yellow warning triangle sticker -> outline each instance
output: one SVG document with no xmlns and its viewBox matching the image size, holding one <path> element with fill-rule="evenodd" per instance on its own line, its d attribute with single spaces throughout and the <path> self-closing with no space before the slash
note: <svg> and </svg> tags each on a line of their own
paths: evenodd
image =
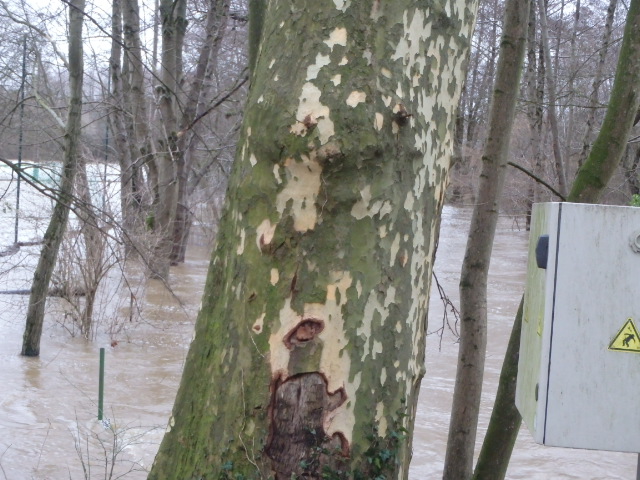
<svg viewBox="0 0 640 480">
<path fill-rule="evenodd" d="M 613 339 L 609 346 L 609 350 L 640 353 L 640 335 L 632 319 L 629 318 Z"/>
</svg>

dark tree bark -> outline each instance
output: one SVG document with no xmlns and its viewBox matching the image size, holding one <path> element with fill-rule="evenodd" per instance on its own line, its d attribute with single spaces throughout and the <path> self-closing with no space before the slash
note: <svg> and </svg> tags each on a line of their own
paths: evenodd
<svg viewBox="0 0 640 480">
<path fill-rule="evenodd" d="M 565 197 L 568 190 L 566 176 L 566 167 L 562 152 L 558 122 L 557 107 L 557 97 L 556 80 L 554 76 L 554 70 L 552 67 L 547 24 L 547 12 L 544 0 L 537 0 L 540 25 L 540 37 L 541 47 L 544 54 L 546 82 L 549 106 L 547 110 L 547 115 L 551 131 L 554 159 L 554 166 L 558 182 L 558 191 Z"/>
<path fill-rule="evenodd" d="M 189 231 L 192 220 L 189 207 L 189 196 L 191 192 L 189 181 L 191 175 L 192 163 L 201 138 L 198 119 L 203 114 L 210 95 L 212 78 L 218 67 L 218 56 L 222 41 L 228 21 L 230 4 L 230 0 L 210 0 L 205 30 L 206 36 L 201 48 L 193 79 L 187 94 L 187 100 L 184 106 L 180 122 L 180 132 L 178 137 L 176 161 L 178 186 L 176 211 L 171 258 L 171 264 L 184 262 Z"/>
<path fill-rule="evenodd" d="M 135 239 L 141 228 L 143 182 L 140 168 L 136 161 L 139 153 L 135 144 L 136 138 L 134 123 L 131 119 L 131 96 L 126 93 L 129 82 L 123 79 L 130 74 L 130 61 L 125 61 L 127 67 L 123 67 L 123 59 L 122 45 L 125 40 L 123 34 L 123 17 L 122 0 L 112 0 L 112 39 L 110 57 L 111 90 L 109 94 L 110 105 L 109 120 L 110 129 L 113 133 L 115 148 L 120 169 L 120 198 L 125 246 L 125 252 L 127 256 L 136 251 Z"/>
<path fill-rule="evenodd" d="M 602 44 L 599 50 L 598 62 L 592 84 L 592 88 L 589 100 L 586 128 L 583 139 L 582 146 L 577 165 L 582 166 L 590 150 L 592 136 L 596 110 L 599 102 L 599 90 L 603 80 L 605 62 L 611 41 L 615 11 L 617 7 L 617 0 L 610 0 L 608 6 L 603 35 L 602 36 Z"/>
<path fill-rule="evenodd" d="M 79 145 L 81 132 L 83 69 L 82 31 L 84 15 L 84 0 L 70 0 L 69 5 L 69 40 L 68 63 L 70 82 L 70 97 L 65 136 L 65 151 L 60 185 L 50 222 L 44 236 L 41 254 L 35 271 L 31 291 L 21 354 L 27 356 L 38 356 L 40 352 L 40 342 L 44 318 L 46 299 L 52 274 L 54 270 L 59 249 L 66 228 L 73 195 L 74 182 L 78 166 Z"/>
</svg>

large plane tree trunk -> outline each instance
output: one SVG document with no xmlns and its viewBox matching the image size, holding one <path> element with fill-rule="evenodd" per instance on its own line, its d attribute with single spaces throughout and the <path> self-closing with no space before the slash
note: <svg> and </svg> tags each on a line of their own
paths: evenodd
<svg viewBox="0 0 640 480">
<path fill-rule="evenodd" d="M 68 59 L 70 83 L 70 100 L 66 127 L 64 160 L 58 194 L 49 225 L 45 233 L 40 257 L 34 274 L 28 308 L 21 354 L 27 356 L 38 356 L 40 351 L 40 342 L 44 318 L 46 299 L 52 274 L 55 266 L 58 253 L 68 221 L 70 207 L 72 200 L 75 176 L 78 166 L 79 145 L 81 130 L 83 66 L 82 32 L 85 0 L 70 0 L 68 4 L 69 14 L 69 55 Z"/>
<path fill-rule="evenodd" d="M 411 438 L 420 381 L 424 372 L 426 312 L 433 255 L 453 145 L 453 133 L 475 13 L 474 2 L 442 0 L 427 4 L 411 0 L 393 2 L 324 0 L 294 2 L 275 0 L 268 3 L 244 124 L 201 309 L 171 419 L 149 479 L 234 478 L 350 478 L 407 478 L 411 447 Z"/>
</svg>

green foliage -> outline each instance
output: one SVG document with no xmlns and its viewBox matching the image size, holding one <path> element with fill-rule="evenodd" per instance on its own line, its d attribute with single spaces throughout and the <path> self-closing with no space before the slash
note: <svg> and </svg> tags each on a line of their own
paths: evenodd
<svg viewBox="0 0 640 480">
<path fill-rule="evenodd" d="M 234 465 L 232 461 L 227 461 L 222 465 L 221 470 L 219 477 L 219 480 L 248 480 L 244 474 L 238 473 L 233 474 Z"/>
<path fill-rule="evenodd" d="M 145 222 L 146 226 L 148 230 L 153 231 L 155 227 L 155 217 L 153 213 L 151 213 L 146 217 Z"/>
<path fill-rule="evenodd" d="M 640 207 L 640 195 L 638 194 L 634 194 L 632 197 L 629 205 L 635 207 Z"/>
<path fill-rule="evenodd" d="M 354 473 L 354 480 L 361 480 L 369 479 L 376 480 L 388 480 L 393 477 L 400 463 L 400 446 L 407 436 L 408 432 L 403 425 L 403 420 L 407 416 L 404 406 L 397 412 L 397 416 L 391 430 L 383 437 L 379 437 L 377 427 L 374 427 L 373 432 L 366 437 L 370 444 L 364 455 L 366 463 L 361 469 Z"/>
</svg>

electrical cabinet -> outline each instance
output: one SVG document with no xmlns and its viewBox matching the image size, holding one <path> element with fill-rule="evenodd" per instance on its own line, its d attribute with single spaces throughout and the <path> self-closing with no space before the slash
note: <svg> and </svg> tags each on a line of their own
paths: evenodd
<svg viewBox="0 0 640 480">
<path fill-rule="evenodd" d="M 524 304 L 516 398 L 516 405 L 535 441 L 545 445 L 615 451 L 640 452 L 640 408 L 635 408 L 640 401 L 640 223 L 640 208 L 564 203 L 535 204 L 532 215 L 527 277 Z"/>
</svg>

